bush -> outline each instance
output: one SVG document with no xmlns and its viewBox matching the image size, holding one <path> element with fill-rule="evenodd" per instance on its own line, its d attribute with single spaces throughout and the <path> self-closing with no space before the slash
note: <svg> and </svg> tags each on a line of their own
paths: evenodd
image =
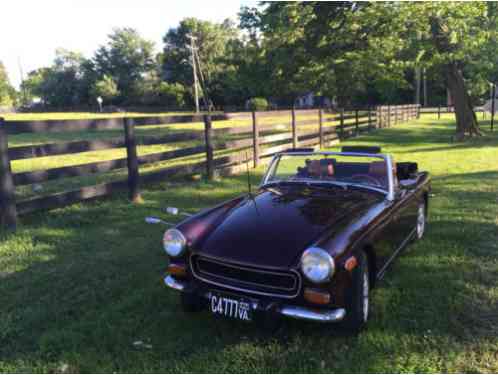
<svg viewBox="0 0 498 375">
<path fill-rule="evenodd" d="M 176 108 L 183 108 L 186 104 L 185 100 L 186 90 L 184 86 L 178 83 L 173 83 L 161 82 L 158 92 L 159 100 L 160 104 Z"/>
<path fill-rule="evenodd" d="M 251 98 L 248 102 L 248 109 L 252 110 L 253 111 L 263 111 L 268 109 L 268 102 L 265 98 L 257 97 L 255 98 Z"/>
<path fill-rule="evenodd" d="M 91 93 L 93 101 L 98 97 L 102 97 L 106 102 L 111 101 L 115 98 L 120 95 L 117 85 L 113 78 L 109 76 L 104 75 L 102 79 L 97 81 L 92 88 Z"/>
</svg>

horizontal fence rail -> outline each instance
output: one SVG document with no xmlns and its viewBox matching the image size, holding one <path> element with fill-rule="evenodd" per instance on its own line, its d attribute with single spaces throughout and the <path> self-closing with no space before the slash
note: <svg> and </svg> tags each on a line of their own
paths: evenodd
<svg viewBox="0 0 498 375">
<path fill-rule="evenodd" d="M 177 175 L 194 174 L 205 174 L 210 180 L 218 174 L 222 175 L 238 172 L 243 165 L 250 162 L 256 167 L 275 154 L 295 147 L 318 147 L 323 148 L 347 138 L 356 136 L 374 129 L 388 127 L 418 117 L 420 113 L 420 107 L 416 105 L 398 105 L 394 106 L 380 106 L 373 109 L 331 112 L 321 109 L 250 112 L 184 116 L 127 117 L 91 120 L 5 121 L 0 117 L 0 227 L 16 229 L 17 216 L 41 210 L 48 210 L 112 195 L 118 192 L 127 192 L 131 201 L 138 201 L 140 197 L 140 186 L 147 183 L 165 180 Z M 15 197 L 15 187 L 40 184 L 61 179 L 92 176 L 120 170 L 126 172 L 126 178 L 114 181 L 17 201 Z M 36 158 L 68 155 L 121 148 L 127 156 L 114 159 L 52 168 L 43 170 L 34 170 L 12 173 L 11 161 Z M 26 133 L 44 133 L 110 130 L 122 130 L 122 136 L 100 140 L 80 140 L 13 147 L 8 148 L 8 136 Z M 199 124 L 199 129 L 180 131 L 165 135 L 141 136 L 136 134 L 135 129 L 142 126 L 155 125 L 165 125 L 174 129 L 175 124 Z M 138 155 L 137 146 L 153 146 L 170 145 L 176 149 Z M 162 167 L 158 170 L 141 173 L 139 168 L 164 162 L 173 162 L 178 165 Z M 241 125 L 226 127 L 213 127 L 213 121 L 242 121 Z"/>
</svg>

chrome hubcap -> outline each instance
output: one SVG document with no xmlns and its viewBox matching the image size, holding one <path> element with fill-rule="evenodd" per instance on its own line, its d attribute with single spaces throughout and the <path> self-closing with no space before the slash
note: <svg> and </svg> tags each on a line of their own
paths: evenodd
<svg viewBox="0 0 498 375">
<path fill-rule="evenodd" d="M 418 209 L 417 224 L 417 236 L 419 239 L 423 236 L 425 228 L 425 205 L 423 204 L 421 204 Z"/>
<path fill-rule="evenodd" d="M 366 322 L 368 318 L 369 306 L 369 282 L 368 273 L 364 271 L 363 280 L 363 318 L 364 322 Z"/>
</svg>

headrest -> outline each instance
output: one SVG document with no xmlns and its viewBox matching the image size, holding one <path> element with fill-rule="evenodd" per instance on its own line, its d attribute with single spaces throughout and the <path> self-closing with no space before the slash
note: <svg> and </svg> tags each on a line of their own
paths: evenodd
<svg viewBox="0 0 498 375">
<path fill-rule="evenodd" d="M 308 165 L 307 163 L 308 174 L 311 176 L 315 176 L 317 177 L 321 175 L 321 167 L 320 160 L 311 160 Z"/>
<path fill-rule="evenodd" d="M 322 176 L 329 176 L 327 177 L 333 176 L 335 172 L 334 169 L 334 161 L 331 159 L 321 159 L 320 162 L 321 166 L 321 170 Z"/>
<path fill-rule="evenodd" d="M 397 176 L 398 174 L 400 180 L 405 179 L 409 179 L 411 175 L 417 173 L 418 169 L 418 164 L 413 162 L 401 162 L 396 165 Z"/>
</svg>

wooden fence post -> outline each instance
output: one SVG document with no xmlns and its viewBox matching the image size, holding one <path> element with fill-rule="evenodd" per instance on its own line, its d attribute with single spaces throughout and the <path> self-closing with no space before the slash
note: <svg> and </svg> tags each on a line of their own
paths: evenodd
<svg viewBox="0 0 498 375">
<path fill-rule="evenodd" d="M 259 126 L 257 120 L 257 115 L 255 111 L 252 112 L 253 135 L 253 164 L 254 168 L 258 167 L 259 163 L 260 148 L 259 141 Z"/>
<path fill-rule="evenodd" d="M 340 115 L 340 122 L 339 126 L 340 130 L 339 139 L 344 138 L 344 108 L 341 108 Z"/>
<path fill-rule="evenodd" d="M 359 134 L 359 114 L 358 116 L 359 112 L 357 108 L 355 111 L 355 135 L 358 136 Z"/>
<path fill-rule="evenodd" d="M 319 121 L 319 145 L 320 149 L 323 149 L 324 145 L 323 123 L 323 109 L 321 108 L 318 109 Z"/>
<path fill-rule="evenodd" d="M 293 106 L 291 112 L 292 120 L 292 124 L 291 122 L 292 128 L 293 146 L 293 148 L 297 148 L 298 146 L 298 138 L 296 126 L 296 118 L 295 109 Z"/>
<path fill-rule="evenodd" d="M 213 149 L 213 145 L 212 140 L 213 136 L 211 116 L 208 114 L 204 115 L 205 135 L 206 159 L 206 171 L 208 180 L 214 180 L 214 172 Z"/>
<path fill-rule="evenodd" d="M 132 202 L 137 203 L 141 202 L 141 198 L 139 188 L 139 168 L 138 163 L 136 143 L 135 136 L 133 118 L 124 118 L 124 131 L 127 154 L 128 180 L 129 198 Z"/>
<path fill-rule="evenodd" d="M 17 226 L 17 212 L 15 198 L 15 188 L 12 175 L 9 155 L 8 154 L 8 142 L 4 119 L 0 117 L 0 227 L 10 230 L 15 231 Z"/>
</svg>

